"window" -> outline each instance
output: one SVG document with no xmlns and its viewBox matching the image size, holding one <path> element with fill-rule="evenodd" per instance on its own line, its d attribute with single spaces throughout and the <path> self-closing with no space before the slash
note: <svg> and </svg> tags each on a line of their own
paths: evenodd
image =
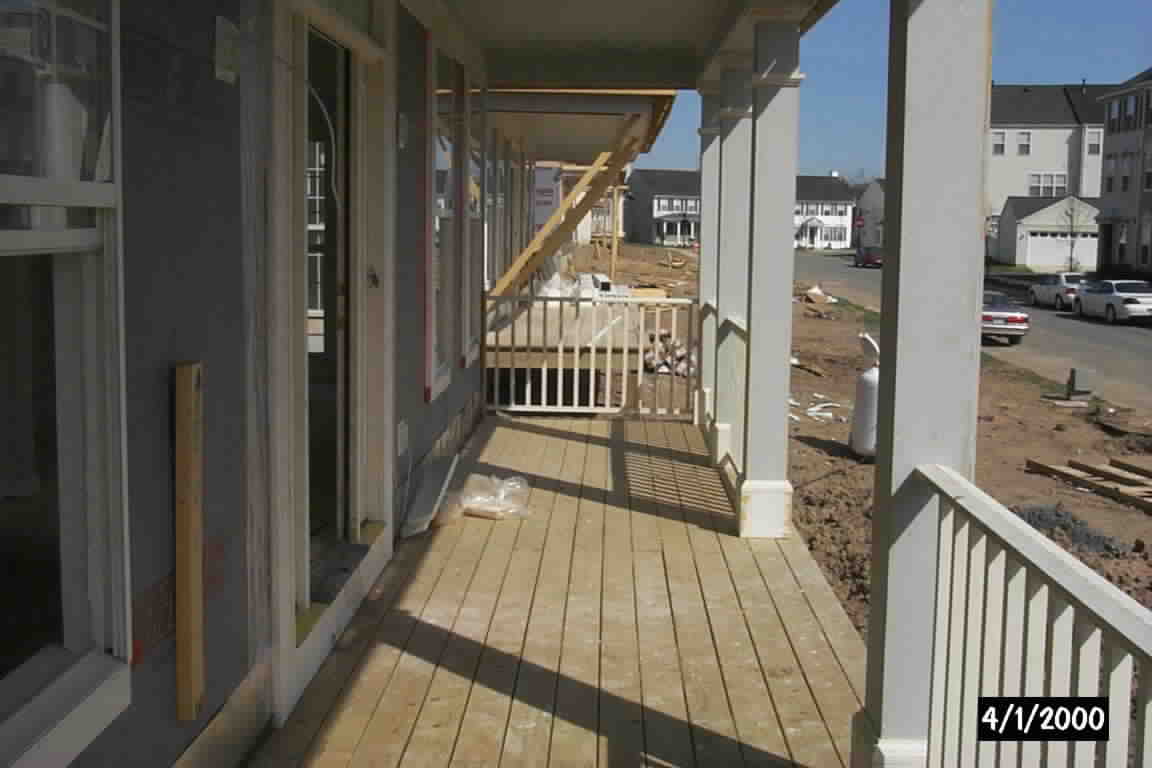
<svg viewBox="0 0 1152 768">
<path fill-rule="evenodd" d="M 1129 152 L 1124 152 L 1121 157 L 1120 170 L 1120 179 L 1121 177 L 1120 187 L 1122 192 L 1128 191 L 1130 184 L 1130 176 L 1132 171 L 1133 159 L 1133 154 Z"/>
<path fill-rule="evenodd" d="M 1018 155 L 1026 156 L 1031 154 L 1031 132 L 1017 132 L 1017 139 Z"/>
<path fill-rule="evenodd" d="M 1134 130 L 1137 126 L 1137 94 L 1131 94 L 1125 97 L 1123 126 L 1124 130 Z"/>
<path fill-rule="evenodd" d="M 836 243 L 841 243 L 847 239 L 847 228 L 842 226 L 834 226 L 830 227 L 824 227 L 820 240 L 821 239 L 827 242 Z"/>
<path fill-rule="evenodd" d="M 803 215 L 803 204 L 797 203 L 794 207 L 794 215 Z"/>
<path fill-rule="evenodd" d="M 112 94 L 120 85 L 110 54 L 119 44 L 112 0 L 91 0 L 83 4 L 29 1 L 5 6 L 0 25 L 0 101 L 4 103 L 0 144 L 0 294 L 0 528 L 0 561 L 10 585 L 0 596 L 7 629 L 0 641 L 0 760 L 24 753 L 29 762 L 69 763 L 131 703 L 127 517 L 123 497 L 122 375 L 120 250 L 115 239 L 116 159 L 112 154 Z M 29 177 L 50 177 L 55 182 L 45 187 Z"/>
<path fill-rule="evenodd" d="M 467 257 L 462 279 L 462 291 L 464 295 L 461 328 L 462 332 L 461 365 L 466 366 L 478 357 L 481 329 L 482 293 L 481 284 L 485 239 L 484 196 L 486 152 L 485 141 L 484 92 L 473 82 L 468 89 L 468 171 L 464 210 L 467 214 L 462 217 L 462 227 L 466 228 Z"/>
<path fill-rule="evenodd" d="M 687 211 L 695 213 L 695 212 L 699 212 L 699 200 L 694 198 L 687 201 Z"/>
<path fill-rule="evenodd" d="M 1140 253 L 1141 265 L 1148 265 L 1152 259 L 1152 227 L 1152 215 L 1146 214 L 1143 219 L 1141 229 L 1141 238 Z"/>
<path fill-rule="evenodd" d="M 833 205 L 826 203 L 821 206 L 821 215 L 828 216 L 833 215 Z"/>
<path fill-rule="evenodd" d="M 462 206 L 447 205 L 433 208 L 433 232 L 428 285 L 429 295 L 430 396 L 434 398 L 447 387 L 454 355 L 452 351 L 458 348 L 453 320 L 456 308 L 460 306 L 460 259 L 464 217 L 453 215 L 453 210 Z M 455 201 L 460 193 L 462 143 L 460 139 L 462 123 L 462 72 L 459 64 L 442 53 L 436 53 L 434 72 L 435 88 L 432 93 L 435 127 L 430 136 L 436 187 L 441 187 L 446 201 Z"/>
<path fill-rule="evenodd" d="M 1029 196 L 1037 197 L 1064 197 L 1067 193 L 1067 173 L 1029 173 Z"/>
<path fill-rule="evenodd" d="M 1101 130 L 1089 130 L 1087 133 L 1087 154 L 1093 156 L 1097 156 L 1101 154 L 1102 136 Z"/>
<path fill-rule="evenodd" d="M 670 200 L 663 198 L 657 198 L 656 202 L 657 204 L 657 212 L 666 212 L 670 211 Z"/>
<path fill-rule="evenodd" d="M 679 212 L 683 211 L 683 205 L 684 201 L 681 199 L 674 199 L 672 202 L 672 211 Z"/>
<path fill-rule="evenodd" d="M 838 204 L 836 207 L 835 214 L 839 216 L 844 216 L 848 215 L 848 206 L 844 204 Z"/>
<path fill-rule="evenodd" d="M 1152 191 L 1152 147 L 1145 150 L 1144 161 L 1143 187 L 1145 191 Z"/>
<path fill-rule="evenodd" d="M 1004 131 L 992 131 L 992 154 L 995 156 L 1000 156 L 1005 154 L 1005 143 L 1006 135 Z"/>
<path fill-rule="evenodd" d="M 1115 133 L 1119 130 L 1120 104 L 1119 100 L 1114 100 L 1109 103 L 1108 110 L 1108 120 L 1107 129 L 1109 133 Z"/>
<path fill-rule="evenodd" d="M 1144 123 L 1146 127 L 1152 127 L 1152 90 L 1146 91 L 1144 96 L 1145 108 L 1145 112 Z"/>
<path fill-rule="evenodd" d="M 322 231 L 324 222 L 324 214 L 326 175 L 325 171 L 326 165 L 325 146 L 323 142 L 315 141 L 309 143 L 307 170 L 308 224 L 310 229 L 315 227 Z"/>
</svg>

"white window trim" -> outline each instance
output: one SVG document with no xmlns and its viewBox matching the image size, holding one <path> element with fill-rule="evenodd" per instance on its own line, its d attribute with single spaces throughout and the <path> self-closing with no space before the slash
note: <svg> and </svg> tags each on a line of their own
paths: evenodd
<svg viewBox="0 0 1152 768">
<path fill-rule="evenodd" d="M 73 320 L 88 329 L 74 359 L 83 381 L 92 383 L 84 393 L 85 425 L 83 439 L 69 451 L 85 477 L 84 503 L 87 514 L 89 568 L 87 576 L 92 638 L 102 651 L 91 651 L 76 659 L 68 659 L 62 649 L 43 651 L 2 681 L 1 687 L 13 690 L 22 683 L 15 675 L 45 683 L 25 704 L 0 723 L 0 764 L 27 767 L 68 763 L 81 754 L 131 703 L 131 611 L 129 521 L 127 501 L 123 280 L 122 113 L 119 0 L 109 0 L 111 120 L 115 183 L 99 183 L 3 176 L 0 180 L 4 203 L 104 208 L 105 235 L 93 243 L 91 234 L 81 229 L 87 248 L 104 246 L 100 258 L 76 259 L 73 269 L 54 270 L 75 298 L 57 303 L 57 312 L 72 310 Z M 0 244 L 0 249 L 15 246 L 40 254 L 53 253 L 61 233 L 20 233 L 23 237 Z"/>
<path fill-rule="evenodd" d="M 473 141 L 472 100 L 472 90 L 482 88 L 462 63 L 465 87 L 464 91 L 463 114 L 467 116 L 463 122 L 464 168 L 468 172 L 461 174 L 462 227 L 467 235 L 462 237 L 461 264 L 461 284 L 463 296 L 461 319 L 461 367 L 468 368 L 479 358 L 479 353 L 482 322 L 481 314 L 483 302 L 481 293 L 483 277 L 481 272 L 482 262 L 486 264 L 485 254 L 487 241 L 487 166 L 488 136 L 486 116 L 482 117 L 480 128 L 481 133 L 479 166 L 480 182 L 478 210 L 483 242 L 480 253 L 475 253 L 472 231 L 473 221 L 469 203 Z M 487 105 L 487 100 L 482 98 L 482 104 Z"/>
</svg>

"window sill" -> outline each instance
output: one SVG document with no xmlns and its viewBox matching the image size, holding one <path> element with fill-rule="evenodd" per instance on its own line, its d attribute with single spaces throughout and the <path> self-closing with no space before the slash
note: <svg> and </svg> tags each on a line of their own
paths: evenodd
<svg viewBox="0 0 1152 768">
<path fill-rule="evenodd" d="M 129 706 L 131 699 L 131 678 L 129 666 L 124 662 L 102 653 L 92 652 L 79 658 L 0 724 L 0 764 L 21 768 L 45 765 L 68 765 Z M 41 655 L 44 664 L 59 663 L 59 654 Z"/>
</svg>

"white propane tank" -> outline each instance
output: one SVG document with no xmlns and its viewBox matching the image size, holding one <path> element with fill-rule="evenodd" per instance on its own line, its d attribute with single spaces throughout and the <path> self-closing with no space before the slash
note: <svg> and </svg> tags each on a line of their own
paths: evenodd
<svg viewBox="0 0 1152 768">
<path fill-rule="evenodd" d="M 872 365 L 858 377 L 849 446 L 853 453 L 859 457 L 875 457 L 876 449 L 878 409 L 879 365 L 880 350 L 877 343 L 869 334 L 863 333 L 859 336 L 862 349 L 866 355 L 871 357 Z"/>
</svg>

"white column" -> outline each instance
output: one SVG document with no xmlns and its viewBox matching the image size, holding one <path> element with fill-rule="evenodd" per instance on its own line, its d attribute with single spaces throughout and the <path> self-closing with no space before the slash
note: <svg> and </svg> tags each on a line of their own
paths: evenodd
<svg viewBox="0 0 1152 768">
<path fill-rule="evenodd" d="M 925 766 L 929 731 L 938 527 L 938 504 L 909 476 L 917 464 L 940 462 L 971 478 L 974 466 L 980 362 L 979 319 L 983 271 L 983 153 L 988 121 L 992 0 L 893 0 L 891 7 L 887 143 L 886 256 L 882 289 L 881 370 L 866 707 L 879 740 L 873 749 L 857 748 L 854 765 Z M 929 285 L 950 285 L 947 301 L 924 287 Z"/>
<path fill-rule="evenodd" d="M 796 23 L 762 22 L 755 25 L 754 97 L 752 246 L 746 264 L 749 341 L 746 352 L 747 392 L 745 399 L 745 475 L 741 490 L 740 535 L 747 537 L 784 537 L 791 534 L 792 487 L 788 479 L 790 358 L 792 328 L 793 224 L 799 124 L 799 27 Z"/>
<path fill-rule="evenodd" d="M 747 89 L 749 73 L 743 70 L 726 70 L 722 76 L 723 100 L 721 111 L 720 189 L 717 270 L 717 320 L 715 408 L 713 439 L 714 460 L 720 464 L 730 455 L 739 473 L 743 474 L 744 424 L 744 402 L 746 394 L 747 302 L 747 273 L 750 243 L 752 156 L 752 112 Z"/>
<path fill-rule="evenodd" d="M 697 407 L 701 422 L 713 439 L 715 435 L 715 412 L 717 333 L 717 280 L 718 234 L 720 230 L 720 157 L 721 149 L 720 132 L 717 120 L 722 101 L 717 93 L 702 93 L 701 126 L 699 130 L 701 141 L 701 183 L 699 269 L 699 296 L 702 328 L 699 361 L 699 374 L 700 390 Z"/>
</svg>

